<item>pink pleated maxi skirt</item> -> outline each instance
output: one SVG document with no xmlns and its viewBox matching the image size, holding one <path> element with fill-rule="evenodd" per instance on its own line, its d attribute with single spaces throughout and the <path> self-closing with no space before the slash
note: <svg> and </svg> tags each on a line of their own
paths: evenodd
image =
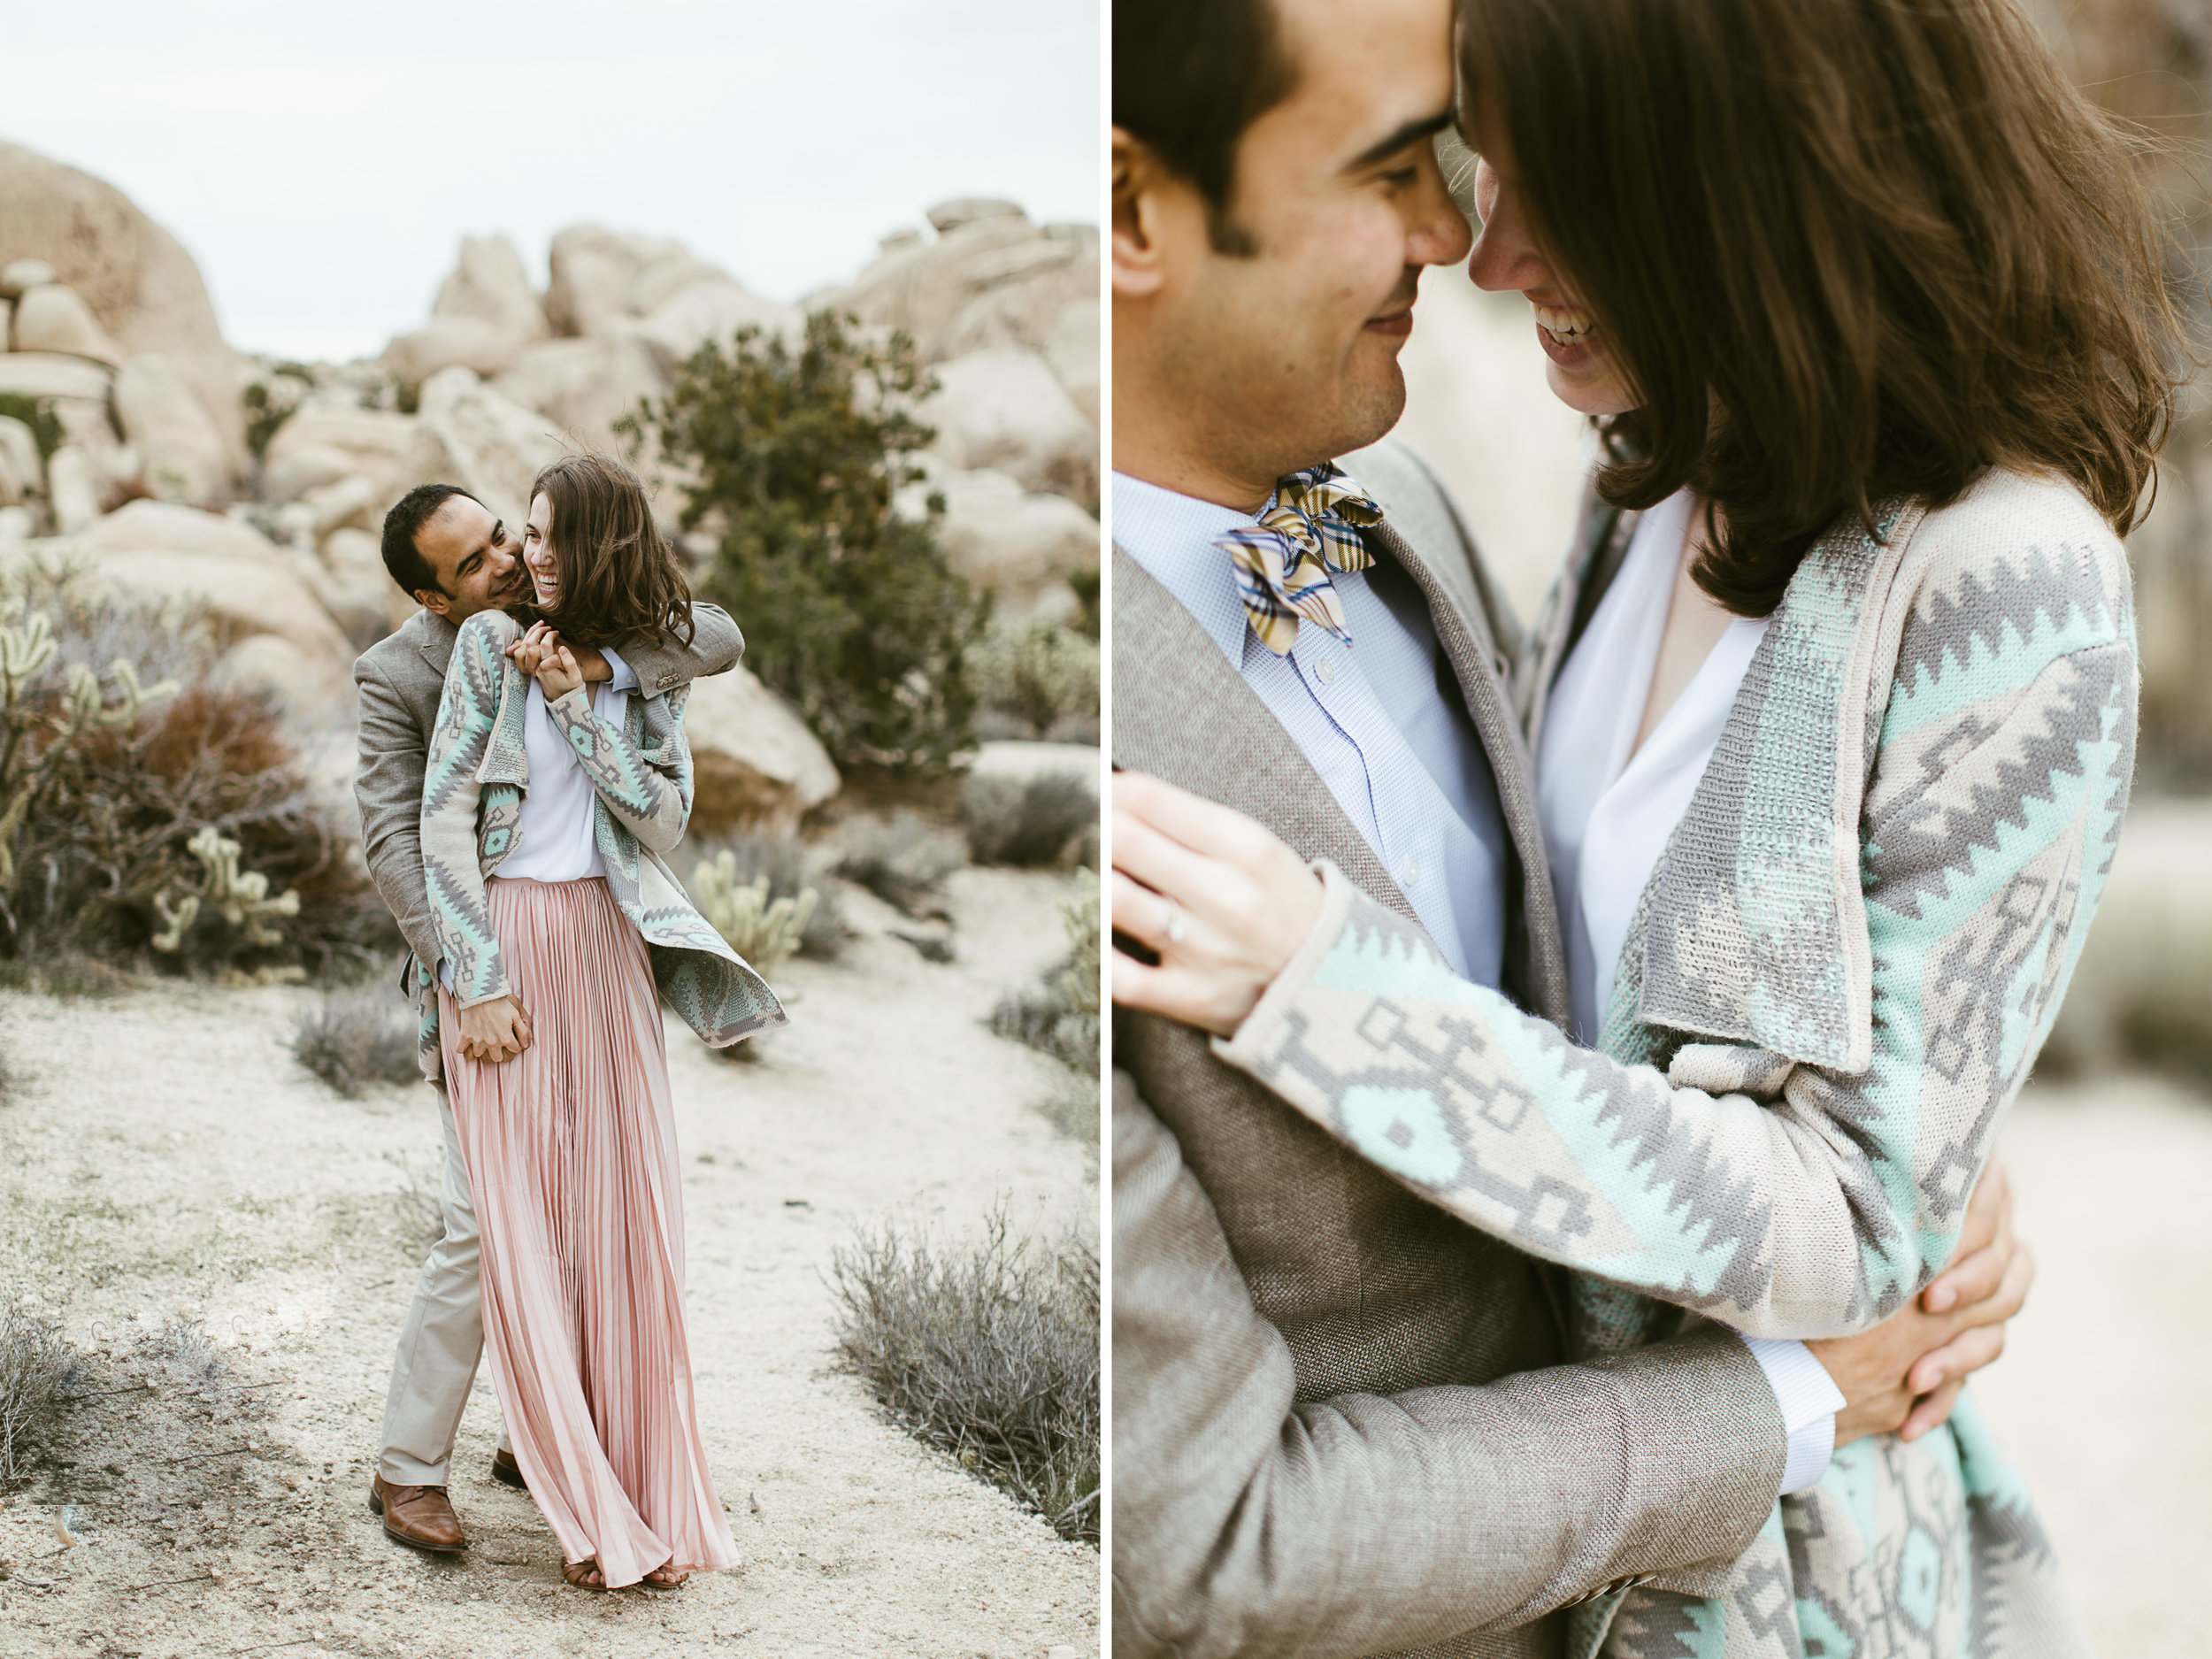
<svg viewBox="0 0 2212 1659">
<path fill-rule="evenodd" d="M 678 1571 L 724 1570 L 739 1563 L 698 1433 L 683 1309 L 684 1249 L 680 1171 L 660 1011 L 645 944 L 598 878 L 556 883 L 492 879 L 488 910 L 511 985 L 533 1021 L 534 1046 L 504 1064 L 480 1064 L 459 1056 L 457 1004 L 441 992 L 442 1055 L 480 1231 L 483 1320 L 495 1386 L 518 1464 L 567 1561 L 595 1558 L 610 1588 L 631 1584 L 664 1563 Z"/>
</svg>

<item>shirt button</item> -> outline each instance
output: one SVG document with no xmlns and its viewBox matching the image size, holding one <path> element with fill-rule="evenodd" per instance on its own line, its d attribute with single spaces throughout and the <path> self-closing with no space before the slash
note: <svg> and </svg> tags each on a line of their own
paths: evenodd
<svg viewBox="0 0 2212 1659">
<path fill-rule="evenodd" d="M 1317 662 L 1316 671 L 1317 676 L 1324 685 L 1333 684 L 1338 677 L 1333 659 L 1324 657 Z"/>
<path fill-rule="evenodd" d="M 1403 867 L 1402 873 L 1402 884 L 1407 888 L 1410 889 L 1417 884 L 1422 871 L 1417 858 L 1409 858 Z"/>
</svg>

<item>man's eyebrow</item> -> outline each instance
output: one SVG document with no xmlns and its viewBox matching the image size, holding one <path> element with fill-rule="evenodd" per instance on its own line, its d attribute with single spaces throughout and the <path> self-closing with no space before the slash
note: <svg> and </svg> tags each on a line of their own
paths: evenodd
<svg viewBox="0 0 2212 1659">
<path fill-rule="evenodd" d="M 1373 165 L 1420 141 L 1430 138 L 1451 126 L 1455 118 L 1455 110 L 1448 108 L 1432 115 L 1408 122 L 1356 157 L 1345 171 L 1354 172 Z"/>
</svg>

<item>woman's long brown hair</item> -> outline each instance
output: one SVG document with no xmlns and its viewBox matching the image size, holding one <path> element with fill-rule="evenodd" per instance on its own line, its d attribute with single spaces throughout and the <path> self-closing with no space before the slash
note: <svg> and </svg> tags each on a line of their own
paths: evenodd
<svg viewBox="0 0 2212 1659">
<path fill-rule="evenodd" d="M 530 613 L 552 624 L 572 646 L 596 648 L 642 637 L 693 638 L 690 589 L 683 572 L 654 522 L 644 487 L 632 469 L 610 457 L 586 452 L 564 457 L 542 468 L 531 485 L 529 501 L 546 495 L 550 509 L 549 535 L 560 582 L 556 607 Z"/>
<path fill-rule="evenodd" d="M 1608 422 L 1600 494 L 1620 506 L 1647 508 L 1687 485 L 1717 511 L 1719 533 L 1693 572 L 1704 591 L 1740 616 L 1770 614 L 1812 541 L 1847 511 L 1873 531 L 1875 503 L 1901 495 L 1941 506 L 1993 465 L 2052 470 L 2070 479 L 2123 534 L 2144 511 L 2186 349 L 2162 262 L 2167 244 L 2137 174 L 2139 144 L 2069 83 L 2050 50 L 2008 0 L 1459 0 L 1461 73 L 1505 140 L 1531 227 L 1561 279 L 1595 317 L 1640 406 Z"/>
</svg>

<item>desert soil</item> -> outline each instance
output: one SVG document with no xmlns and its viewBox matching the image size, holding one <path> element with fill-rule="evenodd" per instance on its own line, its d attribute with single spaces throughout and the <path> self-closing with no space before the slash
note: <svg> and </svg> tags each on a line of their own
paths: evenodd
<svg viewBox="0 0 2212 1659">
<path fill-rule="evenodd" d="M 860 933 L 841 962 L 789 965 L 793 1021 L 749 1066 L 716 1058 L 672 1019 L 669 1050 L 686 1170 L 691 1335 L 706 1443 L 744 1565 L 671 1594 L 587 1594 L 560 1584 L 557 1547 L 528 1498 L 488 1480 L 497 1410 L 483 1371 L 455 1455 L 453 1496 L 473 1541 L 464 1557 L 430 1558 L 388 1541 L 365 1504 L 392 1352 L 426 1236 L 410 1183 L 434 1187 L 439 1147 L 434 1102 L 419 1083 L 343 1100 L 292 1061 L 289 1041 L 314 992 L 165 984 L 104 1002 L 0 996 L 0 1040 L 12 1082 L 0 1110 L 0 1291 L 22 1290 L 120 1379 L 156 1383 L 75 1409 L 69 1468 L 17 1491 L 0 1505 L 0 1655 L 333 1654 L 422 1656 L 684 1654 L 1029 1655 L 1099 1650 L 1100 1559 L 882 1420 L 856 1379 L 835 1369 L 828 1259 L 856 1226 L 893 1219 L 958 1234 L 1002 1202 L 1018 1227 L 1097 1237 L 1096 1156 L 1033 1110 L 1067 1083 L 1052 1061 L 992 1034 L 984 1022 L 1002 991 L 1027 984 L 1064 949 L 1056 905 L 1073 884 L 1052 874 L 971 870 L 949 882 L 959 959 L 930 964 L 887 931 L 899 918 L 863 894 L 848 903 Z M 206 1378 L 131 1356 L 175 1317 L 199 1319 L 221 1356 Z"/>
<path fill-rule="evenodd" d="M 2030 1086 L 2003 1133 L 2017 1189 L 2016 1224 L 2035 1249 L 2039 1275 L 2026 1312 L 2010 1326 L 2006 1354 L 1973 1385 L 2024 1475 L 2102 1659 L 2199 1659 L 2207 1650 L 2199 1586 L 2212 1554 L 2212 1423 L 2204 1408 L 2212 1367 L 2212 1235 L 2205 1227 L 2205 1194 L 2212 1187 L 2212 1100 L 2150 1079 L 2125 1079 L 2089 1086 Z"/>
</svg>

